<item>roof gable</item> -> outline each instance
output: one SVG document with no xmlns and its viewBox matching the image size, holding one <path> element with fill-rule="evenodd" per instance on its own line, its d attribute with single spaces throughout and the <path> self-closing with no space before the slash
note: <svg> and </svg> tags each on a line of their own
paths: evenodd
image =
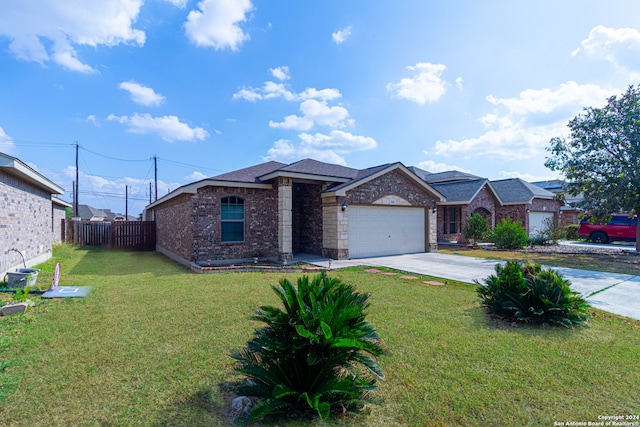
<svg viewBox="0 0 640 427">
<path fill-rule="evenodd" d="M 488 179 L 478 179 L 474 180 L 432 184 L 434 188 L 444 195 L 446 199 L 446 203 L 458 203 L 469 204 L 486 186 L 490 192 L 501 205 L 502 201 L 495 189 L 493 187 Z"/>
<path fill-rule="evenodd" d="M 554 199 L 555 195 L 551 192 L 518 178 L 501 180 L 491 182 L 499 196 L 505 204 L 512 204 L 531 203 L 534 198 L 549 199 Z"/>
<path fill-rule="evenodd" d="M 323 194 L 323 196 L 332 196 L 330 195 L 342 196 L 346 195 L 346 192 L 352 189 L 392 171 L 398 169 L 401 171 L 417 184 L 436 197 L 442 202 L 445 201 L 444 196 L 433 187 L 427 183 L 400 162 L 390 164 L 386 164 L 358 171 L 357 175 L 353 180 L 327 189 Z"/>
<path fill-rule="evenodd" d="M 64 190 L 59 186 L 42 175 L 18 159 L 9 155 L 0 152 L 0 168 L 6 170 L 9 174 L 18 176 L 23 180 L 35 185 L 51 194 L 64 194 Z"/>
</svg>

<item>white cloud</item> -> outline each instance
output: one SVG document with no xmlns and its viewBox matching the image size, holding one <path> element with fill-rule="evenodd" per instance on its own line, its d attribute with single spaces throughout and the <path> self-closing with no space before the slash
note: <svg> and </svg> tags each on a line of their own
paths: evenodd
<svg viewBox="0 0 640 427">
<path fill-rule="evenodd" d="M 319 133 L 313 134 L 303 133 L 299 135 L 299 144 L 288 140 L 280 140 L 276 141 L 263 158 L 266 161 L 272 160 L 291 161 L 307 158 L 313 158 L 319 160 L 342 165 L 346 165 L 346 160 L 341 156 L 354 152 L 373 149 L 377 147 L 377 143 L 374 138 L 369 137 L 354 135 L 350 133 L 338 130 L 333 130 L 328 135 Z"/>
<path fill-rule="evenodd" d="M 85 122 L 90 123 L 97 127 L 100 127 L 100 125 L 95 115 L 88 115 L 84 120 Z"/>
<path fill-rule="evenodd" d="M 459 166 L 442 163 L 431 160 L 421 161 L 417 166 L 420 168 L 433 173 L 443 172 L 448 171 L 455 170 L 467 173 L 471 173 L 471 171 Z"/>
<path fill-rule="evenodd" d="M 182 9 L 184 9 L 186 6 L 188 0 L 164 0 L 171 4 Z"/>
<path fill-rule="evenodd" d="M 137 104 L 145 106 L 157 106 L 163 103 L 166 98 L 162 95 L 157 93 L 151 88 L 139 84 L 133 81 L 119 83 L 118 87 L 129 92 L 132 99 Z"/>
<path fill-rule="evenodd" d="M 463 89 L 464 85 L 464 81 L 462 77 L 457 77 L 455 81 L 456 85 L 459 89 Z"/>
<path fill-rule="evenodd" d="M 299 93 L 295 93 L 288 90 L 284 84 L 267 81 L 262 88 L 245 88 L 241 89 L 233 95 L 233 99 L 243 99 L 252 102 L 260 100 L 265 100 L 279 98 L 283 98 L 288 101 L 301 101 L 309 99 L 318 99 L 326 101 L 336 99 L 342 96 L 338 89 L 328 88 L 319 90 L 314 88 L 308 88 Z"/>
<path fill-rule="evenodd" d="M 640 31 L 633 28 L 626 28 L 614 29 L 600 25 L 593 28 L 590 33 L 588 38 L 583 40 L 580 47 L 571 52 L 572 56 L 585 55 L 588 57 L 605 61 L 613 65 L 616 70 L 628 75 L 628 78 L 633 81 L 640 79 Z"/>
<path fill-rule="evenodd" d="M 586 106 L 603 106 L 608 97 L 620 92 L 618 89 L 604 89 L 596 85 L 581 85 L 570 81 L 553 90 L 548 88 L 537 90 L 529 89 L 521 92 L 517 98 L 498 98 L 489 94 L 486 100 L 498 108 L 479 119 L 487 128 L 486 132 L 480 136 L 455 140 L 437 141 L 433 150 L 435 154 L 445 156 L 460 156 L 467 158 L 484 156 L 506 160 L 519 160 L 532 158 L 543 153 L 551 138 L 565 133 L 567 123 Z"/>
<path fill-rule="evenodd" d="M 7 135 L 4 130 L 0 125 L 0 152 L 3 152 L 8 154 L 13 152 L 15 149 L 15 145 L 12 138 L 8 135 Z"/>
<path fill-rule="evenodd" d="M 288 66 L 283 66 L 275 68 L 269 69 L 273 77 L 279 80 L 287 80 L 291 78 L 290 72 Z"/>
<path fill-rule="evenodd" d="M 333 33 L 332 32 L 332 37 L 333 41 L 337 44 L 341 44 L 345 42 L 347 38 L 351 35 L 351 31 L 352 27 L 348 26 Z"/>
<path fill-rule="evenodd" d="M 545 181 L 550 180 L 554 180 L 558 178 L 557 174 L 555 175 L 536 175 L 514 171 L 508 172 L 510 171 L 500 171 L 499 176 L 504 179 L 515 178 L 519 178 L 525 181 L 530 182 Z"/>
<path fill-rule="evenodd" d="M 103 46 L 112 47 L 122 43 L 142 46 L 145 42 L 145 33 L 132 27 L 138 16 L 143 0 L 103 0 L 96 2 L 90 2 L 79 0 L 22 0 L 18 2 L 0 2 L 0 33 L 11 40 L 9 49 L 18 59 L 42 63 L 52 61 L 67 69 L 84 73 L 92 73 L 96 71 L 77 58 L 76 46 Z"/>
<path fill-rule="evenodd" d="M 217 50 L 229 48 L 233 51 L 237 51 L 242 43 L 250 38 L 248 34 L 244 33 L 239 23 L 247 21 L 247 15 L 253 8 L 251 0 L 203 0 L 198 3 L 198 10 L 192 10 L 188 15 L 185 30 L 188 38 L 198 46 L 211 47 Z"/>
<path fill-rule="evenodd" d="M 276 122 L 270 121 L 269 126 L 275 128 L 301 130 L 310 130 L 316 125 L 341 128 L 353 124 L 353 120 L 348 119 L 349 113 L 347 109 L 341 106 L 328 106 L 326 102 L 313 99 L 307 99 L 300 104 L 300 110 L 303 114 L 302 117 L 294 115 L 286 116 L 283 122 Z"/>
<path fill-rule="evenodd" d="M 187 124 L 182 122 L 175 116 L 171 116 L 153 117 L 148 114 L 140 114 L 136 113 L 131 116 L 117 116 L 111 113 L 108 117 L 108 120 L 115 121 L 128 126 L 127 132 L 137 134 L 156 134 L 164 140 L 170 142 L 177 141 L 187 141 L 202 140 L 206 139 L 209 135 L 207 131 L 200 127 L 191 127 Z"/>
<path fill-rule="evenodd" d="M 197 171 L 195 171 L 189 175 L 185 176 L 184 179 L 188 181 L 199 181 L 208 178 L 209 176 Z"/>
<path fill-rule="evenodd" d="M 446 66 L 442 64 L 418 63 L 414 66 L 408 66 L 407 69 L 413 72 L 411 77 L 401 79 L 398 83 L 389 83 L 386 87 L 388 91 L 392 92 L 395 97 L 406 99 L 417 103 L 423 105 L 428 102 L 434 102 L 440 99 L 445 92 L 449 84 L 441 78 L 442 73 L 446 70 Z"/>
</svg>

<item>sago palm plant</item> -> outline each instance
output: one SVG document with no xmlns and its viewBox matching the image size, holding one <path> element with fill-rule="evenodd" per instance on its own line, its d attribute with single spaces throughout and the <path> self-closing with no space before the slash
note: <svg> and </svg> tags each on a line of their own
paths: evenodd
<svg viewBox="0 0 640 427">
<path fill-rule="evenodd" d="M 570 328 L 575 324 L 583 325 L 590 316 L 587 311 L 589 304 L 576 292 L 570 290 L 570 283 L 554 270 L 542 268 L 539 264 L 521 263 L 514 261 L 508 261 L 504 266 L 496 264 L 496 274 L 487 277 L 482 285 L 477 281 L 477 292 L 483 303 L 490 311 L 502 317 L 513 318 L 519 321 L 538 323 L 553 323 Z"/>
<path fill-rule="evenodd" d="M 308 276 L 299 277 L 296 285 L 287 279 L 280 280 L 278 287 L 271 286 L 282 303 L 282 307 L 263 306 L 253 312 L 253 319 L 265 323 L 241 351 L 231 356 L 238 361 L 237 370 L 246 376 L 246 381 L 241 388 L 241 393 L 262 399 L 248 412 L 248 420 L 257 420 L 269 414 L 281 412 L 315 413 L 322 419 L 328 418 L 333 411 L 356 411 L 372 400 L 369 391 L 375 388 L 377 380 L 385 378 L 377 359 L 384 353 L 377 331 L 365 318 L 369 295 L 356 292 L 352 287 L 323 273 L 310 280 Z"/>
</svg>

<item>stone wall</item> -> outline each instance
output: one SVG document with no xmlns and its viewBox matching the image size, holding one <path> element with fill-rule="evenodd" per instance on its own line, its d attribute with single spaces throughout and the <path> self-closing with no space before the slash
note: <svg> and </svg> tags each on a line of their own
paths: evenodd
<svg viewBox="0 0 640 427">
<path fill-rule="evenodd" d="M 16 252 L 8 250 L 14 248 L 20 251 L 27 262 L 28 267 L 45 261 L 51 257 L 52 245 L 52 207 L 51 194 L 21 179 L 0 170 L 0 273 L 3 278 L 6 272 L 22 266 L 22 257 Z"/>
</svg>

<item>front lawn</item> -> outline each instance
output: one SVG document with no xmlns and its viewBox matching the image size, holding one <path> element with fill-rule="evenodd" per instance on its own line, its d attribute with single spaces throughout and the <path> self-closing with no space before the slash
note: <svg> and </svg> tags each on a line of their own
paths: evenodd
<svg viewBox="0 0 640 427">
<path fill-rule="evenodd" d="M 248 320 L 251 308 L 279 303 L 269 286 L 278 282 L 283 273 L 227 273 L 208 275 L 194 274 L 156 253 L 116 252 L 96 250 L 78 250 L 63 246 L 54 249 L 54 258 L 42 267 L 38 282 L 46 287 L 56 260 L 62 262 L 61 286 L 94 286 L 87 299 L 41 300 L 27 314 L 0 318 L 0 426 L 227 426 L 228 383 L 237 380 L 229 353 L 242 347 L 258 324 Z M 557 423 L 598 421 L 598 415 L 640 415 L 640 397 L 636 391 L 640 380 L 640 322 L 594 310 L 590 327 L 576 329 L 515 327 L 490 321 L 472 285 L 448 281 L 444 287 L 422 283 L 436 278 L 424 276 L 417 280 L 365 272 L 366 268 L 352 268 L 329 273 L 371 294 L 370 319 L 391 355 L 383 357 L 381 364 L 387 378 L 374 393 L 385 402 L 364 415 L 328 423 L 346 426 L 385 426 L 518 425 L 551 426 Z M 277 425 L 310 425 L 307 421 L 290 420 Z M 301 274 L 286 274 L 293 279 Z"/>
</svg>

